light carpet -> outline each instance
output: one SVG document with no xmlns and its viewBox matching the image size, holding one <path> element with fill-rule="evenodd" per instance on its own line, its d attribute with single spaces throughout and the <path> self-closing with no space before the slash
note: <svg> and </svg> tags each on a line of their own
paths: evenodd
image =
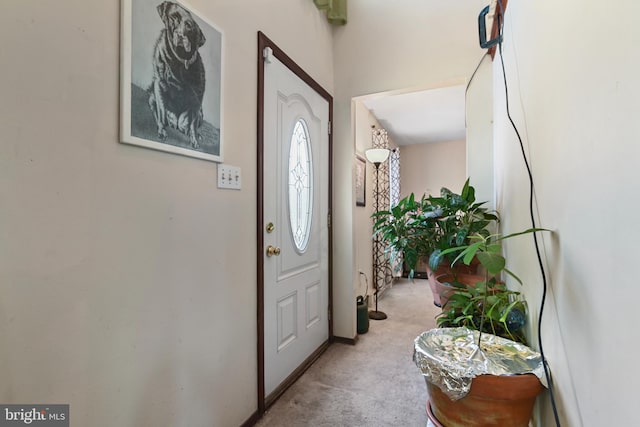
<svg viewBox="0 0 640 427">
<path fill-rule="evenodd" d="M 332 344 L 327 350 L 294 385 L 288 389 L 256 425 L 264 427 L 285 426 L 408 426 L 426 426 L 428 421 L 425 411 L 427 396 L 425 381 L 412 360 L 414 338 L 422 332 L 435 326 L 435 317 L 441 310 L 433 305 L 433 299 L 427 280 L 421 279 L 410 280 L 400 279 L 379 300 L 378 309 L 386 313 L 389 318 L 380 321 L 370 320 L 369 331 L 361 335 L 355 346 L 338 343 Z"/>
</svg>

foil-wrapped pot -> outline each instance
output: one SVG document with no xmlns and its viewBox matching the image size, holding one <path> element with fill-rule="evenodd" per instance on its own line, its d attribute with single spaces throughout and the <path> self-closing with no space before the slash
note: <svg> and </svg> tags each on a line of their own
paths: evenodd
<svg viewBox="0 0 640 427">
<path fill-rule="evenodd" d="M 452 400 L 458 400 L 462 398 L 469 392 L 473 378 L 480 375 L 508 375 L 535 374 L 546 388 L 541 355 L 524 345 L 510 340 L 486 333 L 482 334 L 480 349 L 477 344 L 479 332 L 462 327 L 460 328 L 442 328 L 434 329 L 424 332 L 414 340 L 414 361 L 428 381 L 436 385 Z"/>
</svg>

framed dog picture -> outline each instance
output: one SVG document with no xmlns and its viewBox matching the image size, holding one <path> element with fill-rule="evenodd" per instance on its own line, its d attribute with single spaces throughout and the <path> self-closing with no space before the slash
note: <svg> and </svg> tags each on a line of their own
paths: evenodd
<svg viewBox="0 0 640 427">
<path fill-rule="evenodd" d="M 223 33 L 195 10 L 183 2 L 156 0 L 122 0 L 121 63 L 121 142 L 216 162 L 223 162 L 222 115 L 222 81 Z"/>
</svg>

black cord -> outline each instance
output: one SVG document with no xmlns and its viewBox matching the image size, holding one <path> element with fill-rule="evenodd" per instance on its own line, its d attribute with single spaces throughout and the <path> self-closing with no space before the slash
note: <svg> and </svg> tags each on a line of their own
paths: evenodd
<svg viewBox="0 0 640 427">
<path fill-rule="evenodd" d="M 533 199 L 534 191 L 534 181 L 532 172 L 526 154 L 521 136 L 510 114 L 509 104 L 508 87 L 505 68 L 502 51 L 503 20 L 504 12 L 502 1 L 498 0 L 501 14 L 497 14 L 499 33 L 498 35 L 499 39 L 498 45 L 505 89 L 506 108 L 507 116 L 515 132 L 519 142 L 523 159 L 528 173 L 530 188 L 529 206 L 532 228 L 536 228 L 536 224 L 534 212 L 534 203 Z M 549 388 L 549 394 L 555 420 L 556 426 L 560 427 L 560 423 L 549 370 L 543 348 L 542 339 L 542 320 L 547 291 L 547 280 L 536 231 L 533 235 L 536 253 L 543 283 L 543 289 L 538 320 L 538 344 L 542 360 L 545 375 Z"/>
<path fill-rule="evenodd" d="M 476 74 L 484 60 L 488 55 L 489 57 L 488 53 L 485 52 L 479 61 L 476 67 L 468 81 L 465 90 L 465 103 L 467 98 L 467 93 L 472 82 Z M 465 128 L 467 124 L 466 120 L 467 118 L 466 114 L 466 110 L 465 112 Z"/>
<path fill-rule="evenodd" d="M 468 82 L 465 89 L 465 99 L 470 86 L 478 70 L 486 57 L 489 56 L 488 53 L 485 52 L 479 61 Z"/>
</svg>

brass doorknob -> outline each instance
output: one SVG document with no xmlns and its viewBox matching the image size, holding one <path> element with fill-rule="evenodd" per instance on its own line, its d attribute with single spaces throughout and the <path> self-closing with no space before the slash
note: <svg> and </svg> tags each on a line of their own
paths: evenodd
<svg viewBox="0 0 640 427">
<path fill-rule="evenodd" d="M 271 245 L 269 245 L 266 250 L 266 253 L 268 257 L 274 256 L 279 256 L 281 251 L 282 250 L 278 247 L 275 247 Z"/>
</svg>

